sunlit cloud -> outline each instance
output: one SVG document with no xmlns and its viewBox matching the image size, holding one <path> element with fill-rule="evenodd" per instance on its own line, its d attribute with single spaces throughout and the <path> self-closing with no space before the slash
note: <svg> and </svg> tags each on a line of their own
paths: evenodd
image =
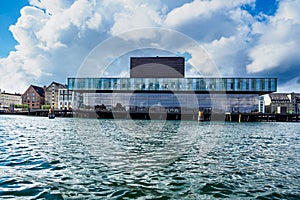
<svg viewBox="0 0 300 200">
<path fill-rule="evenodd" d="M 167 52 L 171 55 L 186 54 L 190 55 L 187 74 L 193 74 L 197 71 L 201 75 L 216 73 L 221 76 L 269 76 L 278 77 L 282 84 L 292 79 L 300 78 L 299 70 L 295 72 L 296 65 L 300 64 L 299 55 L 300 41 L 299 37 L 300 33 L 300 0 L 294 0 L 280 1 L 270 15 L 260 12 L 254 15 L 251 9 L 258 9 L 255 0 L 240 0 L 232 1 L 214 0 L 208 1 L 204 0 L 168 1 L 157 0 L 153 1 L 97 0 L 79 0 L 75 1 L 53 0 L 30 0 L 30 5 L 22 8 L 20 17 L 15 24 L 9 28 L 18 44 L 8 57 L 0 59 L 1 88 L 14 92 L 23 92 L 31 84 L 46 85 L 53 81 L 65 83 L 67 77 L 73 77 L 78 74 L 85 60 L 97 46 L 103 44 L 111 38 L 115 38 L 115 42 L 106 47 L 106 52 L 95 57 L 91 63 L 92 70 L 99 70 L 95 73 L 100 75 L 103 71 L 110 76 L 128 76 L 129 59 L 126 64 L 125 54 L 136 56 L 145 55 L 141 53 L 144 48 L 158 49 L 153 54 Z M 185 42 L 184 37 L 189 38 L 196 43 L 206 55 L 201 57 L 195 46 Z M 173 36 L 155 30 L 162 28 L 166 32 L 182 34 L 183 38 L 177 37 L 175 41 Z M 108 63 L 117 60 L 119 56 L 124 56 L 118 67 Z M 299 81 L 295 81 L 292 90 L 299 88 Z M 121 46 L 125 40 L 127 47 Z M 115 54 L 122 51 L 124 54 Z M 107 70 L 107 66 L 112 68 Z"/>
</svg>

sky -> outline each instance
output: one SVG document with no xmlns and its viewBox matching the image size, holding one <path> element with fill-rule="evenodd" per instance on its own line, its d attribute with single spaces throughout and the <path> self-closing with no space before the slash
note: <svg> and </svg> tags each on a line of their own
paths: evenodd
<svg viewBox="0 0 300 200">
<path fill-rule="evenodd" d="M 67 77 L 129 76 L 129 56 L 184 56 L 186 60 L 186 75 L 191 77 L 197 75 L 203 76 L 238 77 L 273 77 L 278 78 L 278 92 L 300 92 L 300 0 L 236 0 L 232 1 L 216 0 L 113 0 L 0 0 L 0 87 L 1 91 L 23 93 L 30 84 L 43 86 L 48 85 L 53 81 L 67 83 Z"/>
</svg>

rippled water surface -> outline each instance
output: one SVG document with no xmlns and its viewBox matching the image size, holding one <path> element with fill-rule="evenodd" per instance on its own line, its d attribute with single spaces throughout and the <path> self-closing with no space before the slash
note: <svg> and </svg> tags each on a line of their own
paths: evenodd
<svg viewBox="0 0 300 200">
<path fill-rule="evenodd" d="M 193 121 L 153 121 L 74 119 L 57 118 L 53 120 L 45 118 L 21 116 L 0 116 L 0 199 L 213 199 L 223 197 L 233 199 L 300 199 L 300 123 L 227 123 L 215 122 L 199 124 Z"/>
</svg>

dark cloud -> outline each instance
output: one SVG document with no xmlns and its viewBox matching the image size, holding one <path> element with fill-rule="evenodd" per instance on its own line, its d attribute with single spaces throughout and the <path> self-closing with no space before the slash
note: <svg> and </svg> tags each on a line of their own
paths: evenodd
<svg viewBox="0 0 300 200">
<path fill-rule="evenodd" d="M 196 40 L 200 43 L 204 43 L 211 42 L 222 37 L 229 37 L 235 34 L 236 34 L 237 28 L 237 27 L 234 21 L 227 14 L 220 12 L 208 18 L 205 17 L 203 18 L 200 17 L 189 21 L 177 27 L 176 29 L 181 32 L 187 35 Z"/>
</svg>

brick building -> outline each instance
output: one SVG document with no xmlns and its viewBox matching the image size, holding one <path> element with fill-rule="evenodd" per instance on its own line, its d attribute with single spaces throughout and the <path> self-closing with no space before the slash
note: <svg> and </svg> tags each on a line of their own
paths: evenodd
<svg viewBox="0 0 300 200">
<path fill-rule="evenodd" d="M 40 109 L 43 104 L 44 106 L 45 100 L 45 92 L 43 87 L 36 86 L 34 85 L 30 85 L 28 89 L 26 90 L 22 96 L 22 104 L 27 104 L 29 109 Z"/>
</svg>

